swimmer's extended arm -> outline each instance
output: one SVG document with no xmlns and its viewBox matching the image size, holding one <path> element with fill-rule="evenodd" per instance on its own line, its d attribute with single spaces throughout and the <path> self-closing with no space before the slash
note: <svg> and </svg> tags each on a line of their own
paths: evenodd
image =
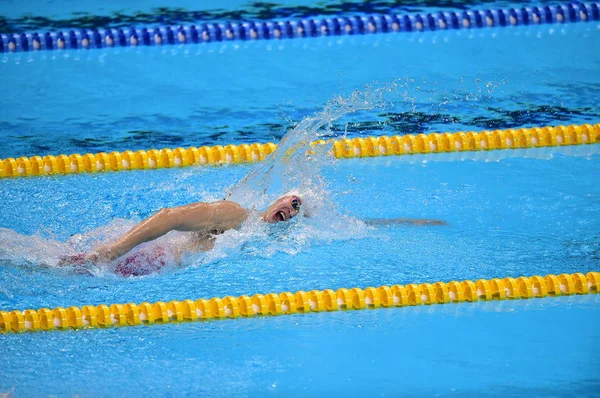
<svg viewBox="0 0 600 398">
<path fill-rule="evenodd" d="M 361 220 L 366 224 L 372 226 L 391 225 L 395 225 L 399 224 L 406 225 L 448 225 L 446 221 L 441 220 L 429 219 L 413 219 L 398 218 L 394 219 L 369 219 Z"/>
<path fill-rule="evenodd" d="M 95 253 L 90 256 L 92 260 L 105 261 L 110 261 L 126 253 L 138 245 L 158 238 L 173 230 L 180 231 L 204 231 L 219 230 L 223 231 L 238 227 L 247 217 L 247 211 L 235 202 L 221 201 L 212 203 L 203 203 L 199 202 L 184 206 L 163 209 L 137 225 L 114 243 L 97 248 Z"/>
</svg>

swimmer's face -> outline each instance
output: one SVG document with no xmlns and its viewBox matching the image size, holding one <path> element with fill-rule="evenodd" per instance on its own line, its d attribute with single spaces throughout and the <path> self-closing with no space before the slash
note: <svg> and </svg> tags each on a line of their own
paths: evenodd
<svg viewBox="0 0 600 398">
<path fill-rule="evenodd" d="M 290 196 L 285 196 L 280 198 L 276 201 L 263 213 L 262 217 L 264 221 L 270 223 L 274 223 L 283 221 L 287 221 L 295 216 L 299 213 L 300 207 L 302 203 L 301 199 L 298 196 L 292 195 Z"/>
</svg>

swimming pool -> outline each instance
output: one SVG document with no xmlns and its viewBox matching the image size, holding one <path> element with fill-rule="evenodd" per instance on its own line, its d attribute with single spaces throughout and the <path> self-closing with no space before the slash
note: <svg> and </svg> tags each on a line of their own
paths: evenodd
<svg viewBox="0 0 600 398">
<path fill-rule="evenodd" d="M 38 266 L 53 261 L 68 247 L 80 248 L 120 232 L 162 207 L 220 198 L 251 169 L 249 165 L 0 179 L 1 223 L 2 253 L 0 308 L 4 310 L 219 297 L 259 293 L 375 286 L 442 281 L 598 271 L 600 204 L 598 145 L 323 161 L 321 172 L 330 201 L 339 204 L 332 212 L 277 228 L 224 236 L 212 253 L 187 258 L 186 266 L 139 278 L 123 278 L 98 269 L 93 277 Z M 597 22 L 574 24 L 291 40 L 6 54 L 2 54 L 3 90 L 12 95 L 1 98 L 3 157 L 276 141 L 297 121 L 322 109 L 328 100 L 368 85 L 387 88 L 384 104 L 342 116 L 314 138 L 475 130 L 546 125 L 597 123 L 598 52 L 591 51 L 600 35 Z M 597 365 L 598 297 L 590 295 L 537 299 L 325 313 L 135 327 L 1 335 L 0 344 L 5 364 L 0 371 L 0 392 L 15 388 L 15 395 L 294 395 L 377 393 L 384 395 L 596 395 L 600 385 Z M 364 226 L 359 219 L 390 219 L 400 217 L 445 219 L 445 227 Z"/>
</svg>

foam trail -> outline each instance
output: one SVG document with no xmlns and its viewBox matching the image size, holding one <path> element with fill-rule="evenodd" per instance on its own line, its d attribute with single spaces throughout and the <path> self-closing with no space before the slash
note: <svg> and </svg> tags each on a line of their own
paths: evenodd
<svg viewBox="0 0 600 398">
<path fill-rule="evenodd" d="M 66 243 L 50 239 L 45 239 L 36 235 L 32 236 L 24 235 L 18 233 L 10 229 L 0 228 L 0 263 L 12 263 L 22 265 L 44 266 L 51 267 L 56 266 L 59 260 L 62 256 L 75 254 L 75 250 Z"/>
<path fill-rule="evenodd" d="M 109 224 L 81 234 L 76 234 L 72 236 L 65 242 L 43 237 L 38 234 L 32 236 L 20 234 L 10 229 L 0 228 L 0 264 L 12 264 L 20 266 L 57 267 L 63 257 L 71 256 L 91 250 L 99 241 L 107 241 L 115 239 L 130 229 L 136 223 L 129 220 L 116 219 Z"/>
</svg>

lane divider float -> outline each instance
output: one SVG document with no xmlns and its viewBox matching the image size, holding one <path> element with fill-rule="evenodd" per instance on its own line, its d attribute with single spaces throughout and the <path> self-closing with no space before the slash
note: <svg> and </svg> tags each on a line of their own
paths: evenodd
<svg viewBox="0 0 600 398">
<path fill-rule="evenodd" d="M 473 132 L 414 134 L 399 136 L 386 136 L 333 140 L 328 141 L 320 140 L 310 144 L 314 146 L 333 143 L 332 154 L 337 158 L 355 158 L 400 155 L 438 153 L 541 147 L 565 146 L 600 143 L 600 124 L 555 126 Z M 223 145 L 169 149 L 171 148 L 105 153 L 39 156 L 0 159 L 0 177 L 18 177 L 48 175 L 58 175 L 112 171 L 184 167 L 198 165 L 216 165 L 259 162 L 277 149 L 277 145 L 273 143 L 253 144 Z"/>
<path fill-rule="evenodd" d="M 379 14 L 343 17 L 308 18 L 297 20 L 203 23 L 196 25 L 92 29 L 75 29 L 37 33 L 16 33 L 0 35 L 0 52 L 21 52 L 47 50 L 82 49 L 91 49 L 119 47 L 155 46 L 230 41 L 287 39 L 326 36 L 355 35 L 400 32 L 409 32 L 482 28 L 596 21 L 600 20 L 600 2 L 572 2 L 563 4 L 531 7 L 479 10 L 470 10 L 459 12 L 444 12 L 400 15 L 396 14 L 383 15 Z"/>
<path fill-rule="evenodd" d="M 511 278 L 486 279 L 401 285 L 331 290 L 333 289 L 262 294 L 206 299 L 148 303 L 107 304 L 38 309 L 0 311 L 0 332 L 44 331 L 89 328 L 104 328 L 208 320 L 217 320 L 243 317 L 270 316 L 351 310 L 371 309 L 469 302 L 508 300 L 591 294 L 598 294 L 600 287 L 600 272 L 590 272 L 585 275 L 581 273 Z"/>
</svg>

